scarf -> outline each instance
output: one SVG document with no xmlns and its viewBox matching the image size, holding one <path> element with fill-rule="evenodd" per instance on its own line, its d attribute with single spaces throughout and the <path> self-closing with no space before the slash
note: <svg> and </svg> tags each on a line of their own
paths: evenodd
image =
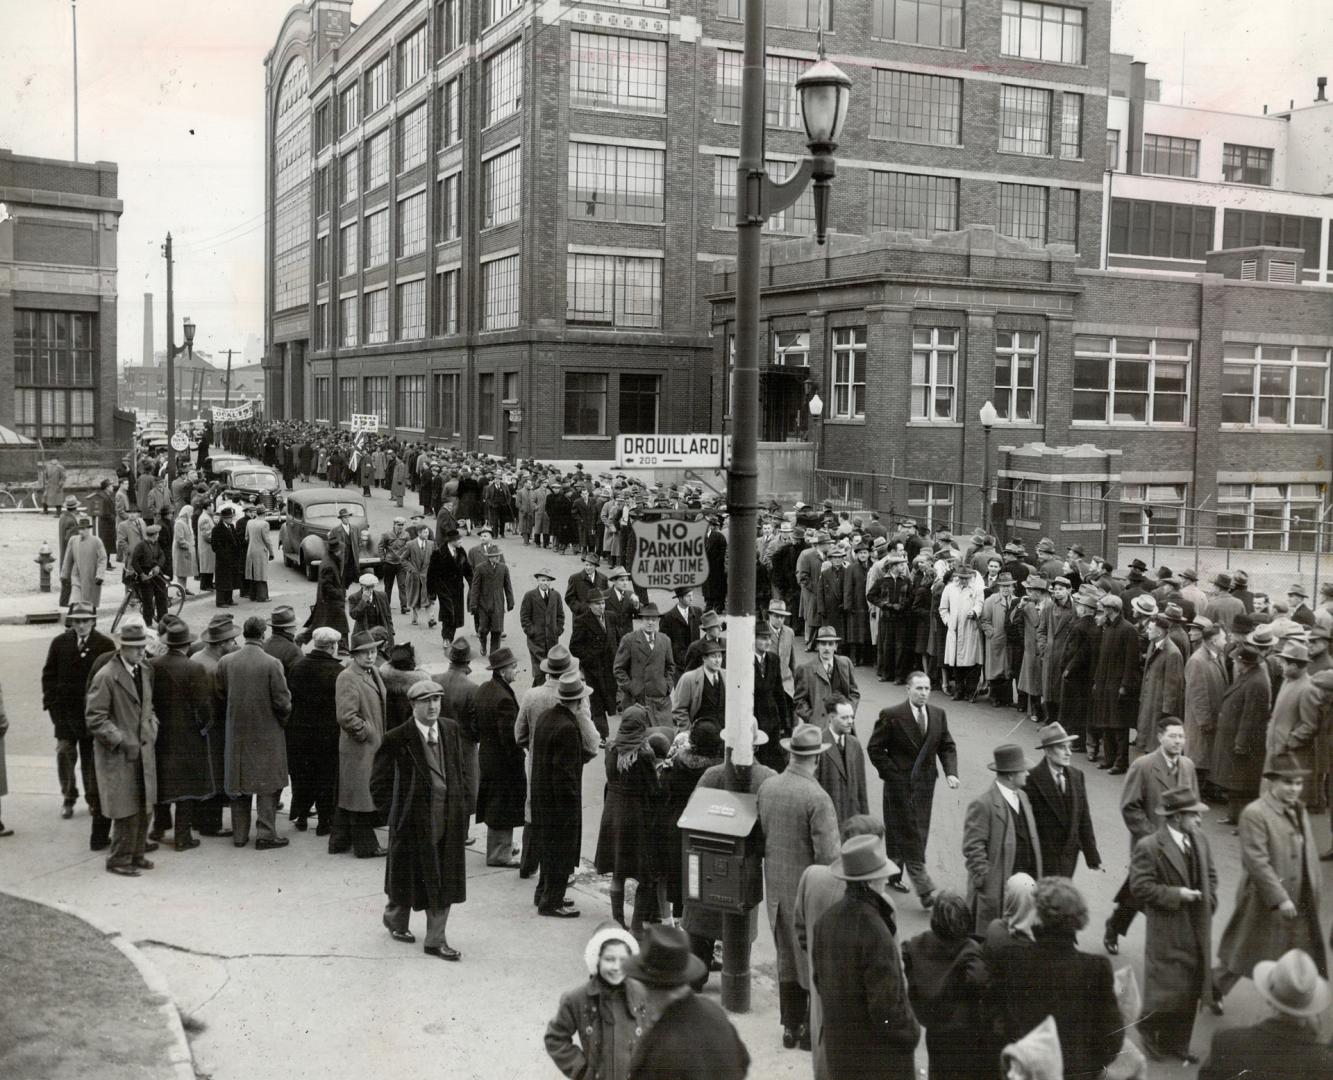
<svg viewBox="0 0 1333 1080">
<path fill-rule="evenodd" d="M 616 770 L 621 773 L 627 773 L 632 767 L 646 745 L 647 727 L 647 711 L 640 705 L 632 705 L 627 707 L 622 715 L 620 724 L 614 739 L 608 748 L 607 755 L 609 760 L 614 760 Z"/>
</svg>

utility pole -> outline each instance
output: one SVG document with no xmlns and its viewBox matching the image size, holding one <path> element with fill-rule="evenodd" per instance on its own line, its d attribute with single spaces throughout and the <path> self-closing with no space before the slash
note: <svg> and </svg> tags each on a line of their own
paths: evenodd
<svg viewBox="0 0 1333 1080">
<path fill-rule="evenodd" d="M 230 393 L 230 385 L 232 365 L 232 354 L 233 350 L 229 348 L 227 351 L 227 358 L 226 373 L 224 381 L 224 408 L 229 407 Z"/>
<path fill-rule="evenodd" d="M 73 159 L 76 163 L 79 159 L 79 148 L 78 144 L 79 134 L 78 76 L 77 47 L 77 0 L 71 0 L 73 62 Z"/>
<path fill-rule="evenodd" d="M 168 232 L 163 250 L 166 261 L 167 277 L 166 310 L 166 385 L 167 407 L 167 437 L 169 440 L 176 430 L 176 404 L 174 370 L 174 358 L 175 354 L 174 337 L 173 260 L 171 234 Z M 168 483 L 176 478 L 175 451 L 168 451 Z"/>
</svg>

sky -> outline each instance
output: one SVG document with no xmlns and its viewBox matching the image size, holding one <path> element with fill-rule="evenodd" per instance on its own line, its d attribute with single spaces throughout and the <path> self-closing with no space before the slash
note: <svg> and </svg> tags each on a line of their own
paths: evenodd
<svg viewBox="0 0 1333 1080">
<path fill-rule="evenodd" d="M 84 0 L 78 6 L 79 158 L 117 162 L 124 210 L 119 231 L 120 363 L 141 362 L 143 291 L 155 293 L 155 347 L 163 348 L 165 335 L 165 265 L 160 249 L 169 230 L 175 246 L 175 305 L 177 325 L 186 314 L 198 324 L 196 347 L 212 352 L 243 348 L 248 335 L 263 335 L 264 59 L 291 4 L 284 0 Z M 1319 45 L 1333 39 L 1333 5 L 1323 0 L 1270 0 L 1259 6 L 1232 0 L 1113 0 L 1112 48 L 1148 62 L 1148 77 L 1160 79 L 1164 102 L 1253 114 L 1313 100 L 1316 75 L 1333 75 L 1333 63 Z M 73 157 L 71 12 L 67 0 L 0 0 L 0 99 L 11 104 L 0 117 L 0 145 L 27 156 Z M 376 0 L 354 0 L 353 22 L 361 22 L 376 5 Z"/>
</svg>

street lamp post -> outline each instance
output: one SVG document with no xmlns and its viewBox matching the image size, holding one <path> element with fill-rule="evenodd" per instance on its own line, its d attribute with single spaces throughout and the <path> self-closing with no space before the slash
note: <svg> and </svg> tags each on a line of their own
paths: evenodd
<svg viewBox="0 0 1333 1080">
<path fill-rule="evenodd" d="M 816 240 L 822 244 L 826 235 L 828 192 L 836 168 L 832 157 L 847 112 L 851 81 L 825 57 L 821 32 L 818 61 L 795 81 L 810 154 L 791 177 L 778 184 L 765 171 L 765 0 L 744 0 L 740 149 L 737 177 L 737 262 L 735 358 L 732 400 L 732 454 L 727 479 L 729 573 L 727 604 L 727 646 L 733 662 L 728 669 L 726 712 L 729 787 L 735 791 L 748 792 L 753 750 L 750 720 L 754 713 L 752 664 L 744 659 L 754 654 L 756 537 L 758 502 L 758 362 L 761 230 L 768 217 L 792 205 L 813 179 Z M 724 915 L 722 1005 L 733 1012 L 748 1012 L 750 1001 L 750 947 L 746 915 Z"/>
<path fill-rule="evenodd" d="M 982 425 L 984 434 L 983 477 L 981 491 L 983 503 L 982 527 L 986 533 L 990 534 L 992 525 L 991 476 L 991 453 L 990 446 L 991 430 L 998 418 L 998 413 L 991 401 L 987 400 L 979 411 L 979 418 Z"/>
</svg>

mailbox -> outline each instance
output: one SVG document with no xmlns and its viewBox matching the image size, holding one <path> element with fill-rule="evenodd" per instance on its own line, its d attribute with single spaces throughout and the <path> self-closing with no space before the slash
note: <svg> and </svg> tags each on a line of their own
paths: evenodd
<svg viewBox="0 0 1333 1080">
<path fill-rule="evenodd" d="M 720 911 L 743 914 L 756 904 L 758 897 L 750 895 L 762 852 L 751 838 L 758 818 L 756 796 L 697 786 L 676 825 L 684 832 L 683 865 L 684 897 Z"/>
</svg>

